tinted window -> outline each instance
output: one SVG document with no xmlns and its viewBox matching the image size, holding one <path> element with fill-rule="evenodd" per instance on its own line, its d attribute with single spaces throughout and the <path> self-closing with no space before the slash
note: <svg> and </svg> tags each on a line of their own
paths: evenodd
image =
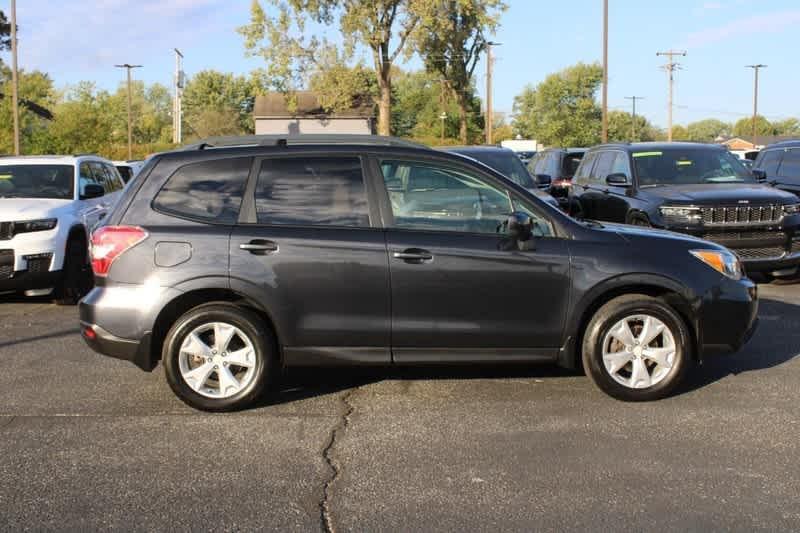
<svg viewBox="0 0 800 533">
<path fill-rule="evenodd" d="M 74 193 L 74 167 L 70 165 L 34 165 L 30 164 L 8 165 L 0 165 L 0 198 L 42 198 L 72 200 Z"/>
<path fill-rule="evenodd" d="M 612 164 L 611 173 L 623 174 L 630 178 L 631 175 L 629 163 L 627 154 L 620 152 L 616 152 L 615 158 Z"/>
<path fill-rule="evenodd" d="M 599 154 L 597 163 L 592 174 L 592 181 L 605 181 L 606 177 L 611 173 L 616 157 L 616 152 L 603 152 Z"/>
<path fill-rule="evenodd" d="M 640 187 L 657 185 L 755 182 L 751 172 L 744 167 L 735 156 L 725 150 L 709 148 L 672 148 L 666 147 L 658 150 L 640 151 L 632 154 Z"/>
<path fill-rule="evenodd" d="M 106 164 L 104 164 L 104 167 L 109 180 L 112 184 L 114 190 L 120 190 L 124 187 L 124 183 L 121 177 L 114 166 Z"/>
<path fill-rule="evenodd" d="M 469 152 L 467 155 L 487 165 L 523 187 L 532 188 L 536 187 L 531 176 L 517 155 L 509 151 L 499 151 L 493 152 L 487 151 Z"/>
<path fill-rule="evenodd" d="M 577 169 L 584 154 L 583 152 L 575 152 L 573 153 L 569 153 L 564 155 L 562 162 L 562 177 L 566 177 L 570 178 L 573 177 Z"/>
<path fill-rule="evenodd" d="M 368 205 L 361 164 L 359 157 L 304 157 L 300 158 L 272 159 L 263 161 L 258 178 L 255 199 L 258 222 L 262 224 L 284 224 L 369 227 Z"/>
<path fill-rule="evenodd" d="M 585 183 L 587 181 L 592 169 L 597 154 L 594 152 L 585 156 L 581 162 L 577 170 L 575 175 L 575 179 L 579 182 Z"/>
<path fill-rule="evenodd" d="M 782 157 L 784 153 L 783 150 L 772 150 L 765 152 L 758 162 L 754 166 L 765 171 L 768 176 L 776 176 Z"/>
<path fill-rule="evenodd" d="M 497 233 L 498 227 L 514 209 L 507 191 L 481 179 L 461 171 L 429 163 L 397 161 L 382 162 L 384 178 L 388 192 L 395 221 L 393 226 L 401 228 L 479 233 Z"/>
<path fill-rule="evenodd" d="M 156 209 L 166 213 L 213 222 L 231 224 L 237 220 L 245 186 L 251 163 L 251 158 L 236 158 L 194 163 L 179 168 L 168 180 L 156 197 L 153 204 Z"/>
<path fill-rule="evenodd" d="M 132 171 L 130 167 L 124 166 L 118 166 L 117 169 L 125 183 L 128 183 L 132 177 Z"/>
<path fill-rule="evenodd" d="M 785 153 L 779 168 L 778 171 L 778 176 L 783 177 L 800 179 L 800 150 L 792 150 Z"/>
</svg>

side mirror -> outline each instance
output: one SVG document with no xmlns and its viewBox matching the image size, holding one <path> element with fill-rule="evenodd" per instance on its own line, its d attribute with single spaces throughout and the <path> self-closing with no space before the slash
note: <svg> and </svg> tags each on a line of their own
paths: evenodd
<svg viewBox="0 0 800 533">
<path fill-rule="evenodd" d="M 539 188 L 547 188 L 551 186 L 552 180 L 551 175 L 541 174 L 535 174 L 535 182 Z"/>
<path fill-rule="evenodd" d="M 752 169 L 752 174 L 756 180 L 760 183 L 763 183 L 767 181 L 767 172 L 762 169 Z"/>
<path fill-rule="evenodd" d="M 620 186 L 624 187 L 631 186 L 627 175 L 623 173 L 614 173 L 610 174 L 606 177 L 606 184 L 613 186 Z"/>
<path fill-rule="evenodd" d="M 525 213 L 519 212 L 515 212 L 510 214 L 505 222 L 501 226 L 505 231 L 506 235 L 501 241 L 500 248 L 507 251 L 516 250 L 524 251 L 535 249 L 533 234 L 533 222 L 530 216 Z"/>
<path fill-rule="evenodd" d="M 102 197 L 105 193 L 105 189 L 101 185 L 92 183 L 88 183 L 83 186 L 83 190 L 80 198 L 84 200 Z"/>
</svg>

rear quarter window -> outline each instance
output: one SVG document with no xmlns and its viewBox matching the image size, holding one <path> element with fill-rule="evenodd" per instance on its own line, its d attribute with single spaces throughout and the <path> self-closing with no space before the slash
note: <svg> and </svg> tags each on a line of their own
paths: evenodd
<svg viewBox="0 0 800 533">
<path fill-rule="evenodd" d="M 232 224 L 237 221 L 246 183 L 252 162 L 252 158 L 233 158 L 198 162 L 182 166 L 170 177 L 156 196 L 153 202 L 154 209 L 166 214 L 203 221 L 224 224 Z"/>
</svg>

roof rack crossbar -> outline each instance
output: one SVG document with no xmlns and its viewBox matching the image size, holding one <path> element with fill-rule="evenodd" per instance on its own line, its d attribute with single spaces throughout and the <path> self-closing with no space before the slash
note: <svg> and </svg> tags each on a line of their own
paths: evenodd
<svg viewBox="0 0 800 533">
<path fill-rule="evenodd" d="M 312 134 L 290 135 L 276 135 L 256 135 L 211 137 L 183 147 L 179 150 L 189 151 L 216 148 L 254 146 L 277 146 L 327 144 L 343 144 L 404 147 L 415 148 L 428 148 L 427 146 L 411 141 L 394 137 L 385 136 L 354 134 Z"/>
</svg>

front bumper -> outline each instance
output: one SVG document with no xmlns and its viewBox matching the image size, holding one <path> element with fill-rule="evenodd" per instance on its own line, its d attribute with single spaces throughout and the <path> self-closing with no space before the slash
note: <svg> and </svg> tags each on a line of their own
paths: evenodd
<svg viewBox="0 0 800 533">
<path fill-rule="evenodd" d="M 697 329 L 701 355 L 713 352 L 726 352 L 737 351 L 748 342 L 756 330 L 758 322 L 758 293 L 756 285 L 747 278 L 737 281 L 724 277 L 717 285 L 701 297 L 697 314 Z"/>
<path fill-rule="evenodd" d="M 51 271 L 52 261 L 52 254 L 47 253 L 23 257 L 21 263 L 14 250 L 8 249 L 0 249 L 0 292 L 31 290 L 53 288 L 60 282 L 62 271 Z M 20 263 L 24 265 L 24 269 L 20 270 L 15 267 Z"/>
</svg>

